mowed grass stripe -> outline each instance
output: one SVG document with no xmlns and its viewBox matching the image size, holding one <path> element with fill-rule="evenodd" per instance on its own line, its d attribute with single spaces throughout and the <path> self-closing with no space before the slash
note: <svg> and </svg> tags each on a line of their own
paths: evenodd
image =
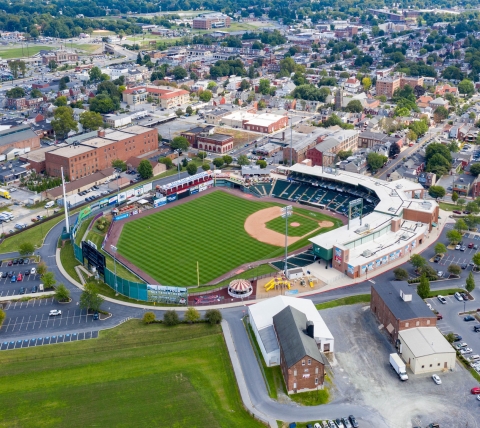
<svg viewBox="0 0 480 428">
<path fill-rule="evenodd" d="M 240 198 L 218 191 L 175 207 L 126 224 L 123 229 L 118 244 L 118 252 L 163 284 L 176 285 L 193 285 L 197 283 L 197 261 L 199 262 L 201 283 L 206 283 L 228 271 L 244 263 L 264 258 L 279 248 L 262 243 L 250 237 L 244 229 L 244 222 L 248 216 L 261 209 L 267 208 L 273 204 L 246 201 Z"/>
<path fill-rule="evenodd" d="M 303 236 L 307 234 L 320 227 L 317 221 L 312 220 L 301 215 L 293 214 L 288 218 L 289 229 L 288 227 L 288 236 L 298 237 Z M 283 234 L 285 233 L 285 219 L 281 217 L 278 217 L 266 223 L 266 227 L 271 230 L 276 231 Z M 295 222 L 300 224 L 300 226 L 294 227 L 290 225 Z"/>
</svg>

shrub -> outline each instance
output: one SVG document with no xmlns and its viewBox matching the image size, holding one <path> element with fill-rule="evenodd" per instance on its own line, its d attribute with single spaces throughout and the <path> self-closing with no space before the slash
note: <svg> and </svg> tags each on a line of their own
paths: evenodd
<svg viewBox="0 0 480 428">
<path fill-rule="evenodd" d="M 223 319 L 222 315 L 220 311 L 216 309 L 209 309 L 205 314 L 205 320 L 209 323 L 213 325 L 215 324 L 219 324 L 222 320 Z"/>
<path fill-rule="evenodd" d="M 154 313 L 152 312 L 145 312 L 145 313 L 143 316 L 142 321 L 146 324 L 150 324 L 154 322 L 156 318 Z"/>
<path fill-rule="evenodd" d="M 170 310 L 165 312 L 163 320 L 166 326 L 174 326 L 179 324 L 179 318 L 177 312 L 173 310 Z"/>
</svg>

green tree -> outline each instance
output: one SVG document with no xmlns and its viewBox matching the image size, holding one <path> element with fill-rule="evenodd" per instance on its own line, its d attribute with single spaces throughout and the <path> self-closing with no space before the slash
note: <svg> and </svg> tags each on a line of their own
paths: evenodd
<svg viewBox="0 0 480 428">
<path fill-rule="evenodd" d="M 367 156 L 367 164 L 372 171 L 373 172 L 375 172 L 383 166 L 388 159 L 387 157 L 374 152 L 370 152 Z"/>
<path fill-rule="evenodd" d="M 186 138 L 181 136 L 178 136 L 173 138 L 170 144 L 171 148 L 175 150 L 186 151 L 187 151 L 189 147 L 189 143 L 187 139 Z"/>
<path fill-rule="evenodd" d="M 73 109 L 69 107 L 63 106 L 57 108 L 54 113 L 54 118 L 51 122 L 52 127 L 57 135 L 65 139 L 70 131 L 77 131 L 78 127 L 77 123 L 74 119 L 73 114 Z"/>
<path fill-rule="evenodd" d="M 182 116 L 184 113 L 182 109 L 180 108 L 178 109 L 177 109 L 175 113 L 177 116 L 178 117 Z"/>
<path fill-rule="evenodd" d="M 18 251 L 21 256 L 26 256 L 33 253 L 35 250 L 35 246 L 30 242 L 24 242 L 19 245 L 19 249 Z"/>
<path fill-rule="evenodd" d="M 227 166 L 231 164 L 233 162 L 233 158 L 229 155 L 224 155 L 223 158 L 224 162 Z"/>
<path fill-rule="evenodd" d="M 245 166 L 250 164 L 250 161 L 247 156 L 243 154 L 238 157 L 237 164 L 241 166 Z"/>
<path fill-rule="evenodd" d="M 89 71 L 89 78 L 91 82 L 97 82 L 101 80 L 101 76 L 102 74 L 100 68 L 95 66 L 96 67 L 92 67 Z"/>
<path fill-rule="evenodd" d="M 119 159 L 117 159 L 112 161 L 112 167 L 113 167 L 123 172 L 127 170 L 127 166 L 126 162 Z"/>
<path fill-rule="evenodd" d="M 472 272 L 470 272 L 466 280 L 466 287 L 465 285 L 466 290 L 470 293 L 475 289 L 475 283 L 474 278 Z"/>
<path fill-rule="evenodd" d="M 149 324 L 154 323 L 156 319 L 155 313 L 150 311 L 146 312 L 145 312 L 142 319 L 143 323 L 148 325 Z"/>
<path fill-rule="evenodd" d="M 455 264 L 451 264 L 448 268 L 447 271 L 453 275 L 459 276 L 461 272 L 461 267 Z"/>
<path fill-rule="evenodd" d="M 208 91 L 209 90 L 213 90 L 212 89 L 218 86 L 217 85 L 215 82 L 211 81 L 210 81 L 207 86 Z"/>
<path fill-rule="evenodd" d="M 350 150 L 346 151 L 342 150 L 337 153 L 337 155 L 338 159 L 343 160 L 345 160 L 353 154 L 352 150 Z"/>
<path fill-rule="evenodd" d="M 469 230 L 475 230 L 479 222 L 478 217 L 472 214 L 470 214 L 464 217 L 465 224 L 466 223 Z"/>
<path fill-rule="evenodd" d="M 212 92 L 208 90 L 204 90 L 206 91 L 202 91 L 199 95 L 199 100 L 203 101 L 204 102 L 208 102 L 211 100 L 212 96 Z"/>
<path fill-rule="evenodd" d="M 47 289 L 51 288 L 55 285 L 56 281 L 53 272 L 45 272 L 41 277 L 42 282 L 44 285 L 45 289 Z"/>
<path fill-rule="evenodd" d="M 480 254 L 478 251 L 477 254 L 476 252 L 472 258 L 472 262 L 474 263 L 476 270 L 479 270 L 480 268 Z"/>
<path fill-rule="evenodd" d="M 11 89 L 6 91 L 6 94 L 7 98 L 11 98 L 15 99 L 22 98 L 26 96 L 25 90 L 23 88 L 19 87 L 15 87 Z"/>
<path fill-rule="evenodd" d="M 425 299 L 429 297 L 430 293 L 430 286 L 429 281 L 426 275 L 422 274 L 419 285 L 417 287 L 417 294 L 423 299 Z"/>
<path fill-rule="evenodd" d="M 2 326 L 4 321 L 6 317 L 6 313 L 1 308 L 0 311 L 0 327 Z"/>
<path fill-rule="evenodd" d="M 266 103 L 263 99 L 258 101 L 257 106 L 258 110 L 262 110 L 266 108 Z"/>
<path fill-rule="evenodd" d="M 185 110 L 186 114 L 191 115 L 193 114 L 193 110 L 191 106 L 187 106 L 186 111 Z"/>
<path fill-rule="evenodd" d="M 180 66 L 175 66 L 172 72 L 176 80 L 180 80 L 186 78 L 188 74 L 186 70 L 182 67 Z"/>
<path fill-rule="evenodd" d="M 455 203 L 456 203 L 459 198 L 458 193 L 454 192 L 453 192 L 451 196 L 452 201 Z"/>
<path fill-rule="evenodd" d="M 99 310 L 102 303 L 104 299 L 99 295 L 99 291 L 96 282 L 87 282 L 84 286 L 84 291 L 80 294 L 79 305 L 81 309 L 91 310 L 95 312 Z"/>
<path fill-rule="evenodd" d="M 48 68 L 52 71 L 53 71 L 58 68 L 58 65 L 55 60 L 50 60 L 48 63 Z"/>
<path fill-rule="evenodd" d="M 447 253 L 447 249 L 445 245 L 443 243 L 439 242 L 435 245 L 434 250 L 436 255 L 437 254 L 442 254 L 442 255 Z"/>
<path fill-rule="evenodd" d="M 45 263 L 42 260 L 37 266 L 36 270 L 38 275 L 42 276 L 47 272 L 47 268 Z"/>
<path fill-rule="evenodd" d="M 198 310 L 192 307 L 189 307 L 185 313 L 184 318 L 184 320 L 190 324 L 198 322 L 200 319 L 200 314 Z"/>
<path fill-rule="evenodd" d="M 473 82 L 467 79 L 463 79 L 458 85 L 458 89 L 459 93 L 464 95 L 466 96 L 470 96 L 474 94 L 475 90 Z"/>
<path fill-rule="evenodd" d="M 248 80 L 244 79 L 243 79 L 240 84 L 240 88 L 238 88 L 242 91 L 248 90 L 250 88 L 250 84 Z"/>
<path fill-rule="evenodd" d="M 97 112 L 103 114 L 111 113 L 112 112 L 119 108 L 119 100 L 111 98 L 108 94 L 104 93 L 100 93 L 95 97 L 89 100 L 89 108 L 91 112 Z"/>
<path fill-rule="evenodd" d="M 201 166 L 204 172 L 205 171 L 206 171 L 210 170 L 210 164 L 206 163 L 205 163 Z"/>
<path fill-rule="evenodd" d="M 206 311 L 205 316 L 205 320 L 209 323 L 213 325 L 215 324 L 219 324 L 222 320 L 223 319 L 222 315 L 220 311 L 216 309 L 210 309 Z"/>
<path fill-rule="evenodd" d="M 194 175 L 196 174 L 198 170 L 197 165 L 193 162 L 189 162 L 187 165 L 186 169 L 188 174 L 190 175 Z"/>
<path fill-rule="evenodd" d="M 268 95 L 270 92 L 270 80 L 268 79 L 260 79 L 258 88 L 258 92 L 264 95 Z"/>
<path fill-rule="evenodd" d="M 93 131 L 98 129 L 103 126 L 103 118 L 100 113 L 92 111 L 86 111 L 80 114 L 80 116 L 79 121 L 85 130 Z"/>
<path fill-rule="evenodd" d="M 213 159 L 213 163 L 216 168 L 219 168 L 223 166 L 224 165 L 224 161 L 223 157 L 218 157 Z"/>
<path fill-rule="evenodd" d="M 409 276 L 408 272 L 405 269 L 401 268 L 397 268 L 393 271 L 396 280 L 404 281 L 408 280 Z"/>
<path fill-rule="evenodd" d="M 429 195 L 433 198 L 442 198 L 444 197 L 446 192 L 444 188 L 441 186 L 431 186 L 428 191 Z"/>
<path fill-rule="evenodd" d="M 202 160 L 203 160 L 207 157 L 207 153 L 204 151 L 200 151 L 197 153 L 197 157 Z"/>
<path fill-rule="evenodd" d="M 463 198 L 459 198 L 457 201 L 457 205 L 461 208 L 466 204 L 466 200 Z"/>
<path fill-rule="evenodd" d="M 456 230 L 450 230 L 446 232 L 446 237 L 449 241 L 451 245 L 453 245 L 457 244 L 462 240 L 462 236 L 461 233 Z"/>
<path fill-rule="evenodd" d="M 480 174 L 480 163 L 475 163 L 471 165 L 469 171 L 472 175 L 477 176 Z"/>
<path fill-rule="evenodd" d="M 57 97 L 54 102 L 54 105 L 58 107 L 65 106 L 67 106 L 67 97 L 65 96 L 59 96 L 61 97 Z"/>
<path fill-rule="evenodd" d="M 472 213 L 476 214 L 478 213 L 480 208 L 476 202 L 472 201 L 466 204 L 465 210 Z"/>
<path fill-rule="evenodd" d="M 363 107 L 361 102 L 358 100 L 351 100 L 347 105 L 345 108 L 345 111 L 355 113 L 359 113 L 363 111 Z"/>
<path fill-rule="evenodd" d="M 466 223 L 463 219 L 457 219 L 457 220 L 454 226 L 454 229 L 463 234 L 467 229 L 468 231 L 468 227 Z"/>
<path fill-rule="evenodd" d="M 364 77 L 362 80 L 362 85 L 365 92 L 369 90 L 371 88 L 372 84 L 371 79 L 368 77 Z M 363 34 L 365 34 L 364 32 Z"/>
<path fill-rule="evenodd" d="M 43 97 L 43 95 L 41 91 L 39 89 L 35 88 L 31 90 L 30 94 L 31 98 L 39 98 Z"/>
<path fill-rule="evenodd" d="M 167 169 L 171 169 L 173 167 L 173 163 L 171 159 L 167 157 L 163 157 L 158 159 L 158 162 L 161 163 L 165 164 L 165 165 Z"/>
<path fill-rule="evenodd" d="M 410 262 L 416 269 L 420 269 L 427 265 L 427 261 L 421 256 L 417 254 L 412 254 L 410 258 Z"/>
<path fill-rule="evenodd" d="M 149 160 L 145 159 L 143 159 L 139 164 L 139 165 L 137 169 L 138 174 L 144 179 L 147 179 L 153 176 L 153 169 L 152 165 Z"/>
<path fill-rule="evenodd" d="M 447 334 L 446 333 L 445 337 L 448 342 L 451 343 L 455 342 L 455 334 L 451 332 Z"/>
<path fill-rule="evenodd" d="M 63 91 L 63 90 L 67 89 L 67 85 L 65 80 L 64 79 L 63 77 L 61 80 L 60 78 L 59 85 L 59 91 Z"/>
<path fill-rule="evenodd" d="M 260 166 L 261 169 L 265 169 L 267 166 L 267 162 L 264 160 L 260 160 L 260 159 L 256 161 L 256 165 Z"/>
<path fill-rule="evenodd" d="M 447 109 L 441 105 L 434 110 L 434 121 L 437 123 L 439 123 L 448 118 L 449 113 Z"/>
<path fill-rule="evenodd" d="M 178 315 L 178 313 L 174 310 L 169 310 L 165 312 L 163 319 L 163 323 L 168 326 L 173 326 L 178 325 L 180 321 Z"/>
<path fill-rule="evenodd" d="M 63 283 L 59 283 L 55 290 L 55 298 L 60 302 L 65 302 L 69 301 L 70 297 L 70 291 Z"/>
</svg>

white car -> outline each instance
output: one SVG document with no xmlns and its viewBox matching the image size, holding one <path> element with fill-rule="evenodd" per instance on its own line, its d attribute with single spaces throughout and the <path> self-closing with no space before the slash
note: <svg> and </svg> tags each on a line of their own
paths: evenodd
<svg viewBox="0 0 480 428">
<path fill-rule="evenodd" d="M 438 385 L 442 384 L 442 382 L 439 376 L 435 374 L 433 374 L 432 377 L 433 381 Z"/>
<path fill-rule="evenodd" d="M 36 275 L 36 268 L 34 267 L 32 267 L 30 271 L 31 276 L 32 275 Z"/>
<path fill-rule="evenodd" d="M 480 402 L 480 395 L 477 395 L 477 400 L 479 400 Z"/>
<path fill-rule="evenodd" d="M 467 346 L 469 345 L 465 342 L 461 342 L 463 343 L 455 344 L 454 346 L 457 350 L 461 350 L 461 349 L 469 347 Z"/>
<path fill-rule="evenodd" d="M 455 292 L 454 295 L 455 298 L 459 301 L 463 301 L 463 299 L 459 292 Z"/>
<path fill-rule="evenodd" d="M 50 310 L 49 315 L 50 316 L 57 316 L 62 314 L 62 311 L 61 310 L 57 310 L 53 309 L 55 310 Z"/>
<path fill-rule="evenodd" d="M 461 246 L 462 245 L 456 245 L 455 250 L 460 250 Z"/>
<path fill-rule="evenodd" d="M 467 347 L 468 348 L 464 348 L 459 351 L 461 355 L 464 355 L 472 353 L 472 349 Z"/>
<path fill-rule="evenodd" d="M 443 278 L 444 272 L 443 271 L 437 271 L 437 276 L 441 278 L 442 276 Z"/>
<path fill-rule="evenodd" d="M 446 304 L 447 302 L 445 298 L 443 296 L 439 295 L 438 294 L 437 298 L 442 304 Z"/>
</svg>

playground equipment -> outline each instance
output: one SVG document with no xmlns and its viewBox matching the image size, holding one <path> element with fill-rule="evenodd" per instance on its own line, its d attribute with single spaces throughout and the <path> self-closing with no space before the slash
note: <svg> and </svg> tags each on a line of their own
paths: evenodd
<svg viewBox="0 0 480 428">
<path fill-rule="evenodd" d="M 265 284 L 265 291 L 269 291 L 277 288 L 278 287 L 286 287 L 291 290 L 291 284 L 284 275 L 279 275 L 281 276 L 275 277 L 271 280 Z"/>
</svg>

